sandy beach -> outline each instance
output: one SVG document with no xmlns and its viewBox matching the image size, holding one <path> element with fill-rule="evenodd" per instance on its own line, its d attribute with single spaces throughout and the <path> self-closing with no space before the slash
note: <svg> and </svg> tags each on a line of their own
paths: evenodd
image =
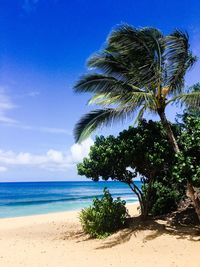
<svg viewBox="0 0 200 267">
<path fill-rule="evenodd" d="M 43 267 L 47 266 L 54 267 L 79 267 L 77 266 L 88 267 L 112 266 L 121 267 L 121 266 L 154 267 L 158 266 L 167 267 L 173 266 L 180 267 L 186 267 L 191 266 L 196 267 L 200 267 L 200 237 L 189 231 L 180 230 L 168 228 L 163 221 L 159 221 L 154 225 L 149 226 L 143 229 L 124 229 L 104 240 L 98 240 L 90 239 L 82 233 L 78 218 L 78 211 L 73 212 L 55 213 L 51 214 L 4 219 L 0 219 L 0 267 L 16 267 L 20 266 L 33 267 Z M 135 215 L 138 213 L 136 204 L 128 206 L 131 215 Z"/>
</svg>

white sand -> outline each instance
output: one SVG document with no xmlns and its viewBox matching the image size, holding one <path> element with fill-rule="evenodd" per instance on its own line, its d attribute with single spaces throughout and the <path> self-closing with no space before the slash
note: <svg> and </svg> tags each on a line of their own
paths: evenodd
<svg viewBox="0 0 200 267">
<path fill-rule="evenodd" d="M 42 267 L 46 266 L 55 267 L 106 267 L 110 266 L 121 267 L 158 267 L 176 267 L 200 267 L 200 236 L 192 236 L 192 233 L 182 233 L 179 231 L 176 233 L 175 229 L 168 229 L 159 222 L 159 231 L 157 225 L 151 230 L 134 230 L 126 229 L 115 234 L 105 240 L 97 240 L 89 239 L 82 234 L 80 225 L 78 219 L 78 212 L 67 212 L 63 213 L 56 213 L 52 214 L 6 219 L 0 219 L 0 267 L 16 267 L 20 266 L 33 267 Z M 137 214 L 136 204 L 129 207 L 131 214 Z"/>
</svg>

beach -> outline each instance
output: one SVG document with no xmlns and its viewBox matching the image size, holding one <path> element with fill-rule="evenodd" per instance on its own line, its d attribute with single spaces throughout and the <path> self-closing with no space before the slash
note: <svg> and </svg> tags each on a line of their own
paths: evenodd
<svg viewBox="0 0 200 267">
<path fill-rule="evenodd" d="M 161 220 L 155 228 L 138 229 L 134 230 L 126 229 L 120 231 L 104 240 L 99 240 L 91 239 L 82 233 L 81 227 L 78 218 L 79 211 L 51 213 L 50 214 L 11 218 L 0 219 L 0 267 L 16 267 L 20 266 L 33 267 L 43 267 L 47 266 L 52 267 L 62 267 L 66 266 L 71 267 L 91 267 L 110 266 L 123 267 L 121 266 L 154 267 L 158 266 L 167 267 L 173 266 L 180 267 L 186 267 L 190 266 L 199 267 L 200 259 L 199 249 L 200 247 L 200 237 L 194 234 L 182 231 L 174 231 L 167 229 Z M 131 204 L 127 206 L 132 216 L 138 214 L 137 204 Z"/>
</svg>

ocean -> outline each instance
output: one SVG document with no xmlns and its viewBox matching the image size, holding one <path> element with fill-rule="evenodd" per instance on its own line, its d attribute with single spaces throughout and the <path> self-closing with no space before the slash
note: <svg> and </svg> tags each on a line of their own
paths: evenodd
<svg viewBox="0 0 200 267">
<path fill-rule="evenodd" d="M 128 203 L 139 201 L 127 185 L 119 182 L 84 182 L 28 182 L 6 183 L 0 183 L 0 218 L 5 218 L 49 213 L 54 212 L 77 210 L 89 206 L 92 202 L 92 198 L 102 196 L 102 191 L 106 186 L 112 194 L 113 198 L 120 197 Z"/>
</svg>

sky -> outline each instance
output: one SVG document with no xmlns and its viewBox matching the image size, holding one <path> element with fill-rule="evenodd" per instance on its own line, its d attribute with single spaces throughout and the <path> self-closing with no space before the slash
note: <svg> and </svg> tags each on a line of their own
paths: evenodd
<svg viewBox="0 0 200 267">
<path fill-rule="evenodd" d="M 82 180 L 85 179 L 77 175 L 76 163 L 81 161 L 87 155 L 95 135 L 93 135 L 81 144 L 74 144 L 73 127 L 82 114 L 90 109 L 86 106 L 88 95 L 78 95 L 73 92 L 73 84 L 86 70 L 86 61 L 89 56 L 100 49 L 104 43 L 109 33 L 117 24 L 128 23 L 136 27 L 150 26 L 159 28 L 165 35 L 177 28 L 187 30 L 190 36 L 191 48 L 194 54 L 200 57 L 200 2 L 196 0 L 187 1 L 137 0 L 125 0 L 121 1 L 107 0 L 96 1 L 88 0 L 0 0 L 0 182 L 29 181 L 63 181 Z M 186 77 L 186 85 L 188 86 L 199 81 L 200 62 L 197 63 Z M 96 134 L 117 134 L 127 124 L 97 131 Z M 168 118 L 173 121 L 177 110 L 172 106 L 167 112 Z"/>
</svg>

